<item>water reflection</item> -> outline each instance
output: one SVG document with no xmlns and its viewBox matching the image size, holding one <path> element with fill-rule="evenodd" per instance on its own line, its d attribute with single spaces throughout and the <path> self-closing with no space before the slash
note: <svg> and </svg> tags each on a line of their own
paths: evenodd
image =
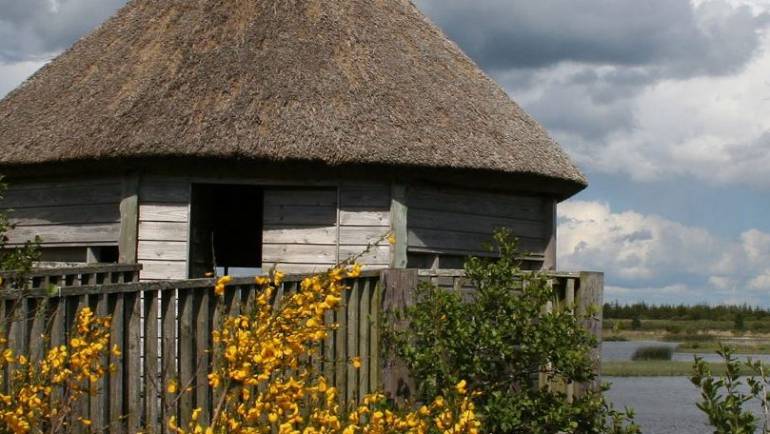
<svg viewBox="0 0 770 434">
<path fill-rule="evenodd" d="M 612 387 L 606 397 L 618 408 L 630 407 L 635 410 L 637 423 L 641 426 L 643 434 L 697 434 L 713 432 L 707 423 L 707 417 L 695 406 L 699 399 L 698 389 L 692 385 L 688 377 L 603 377 L 603 381 L 612 383 Z M 602 346 L 602 361 L 629 361 L 636 350 L 644 347 L 665 345 L 675 348 L 677 343 L 654 341 L 631 341 L 627 342 L 605 342 Z M 674 353 L 673 360 L 689 362 L 693 360 L 693 353 Z M 758 355 L 741 355 L 738 357 L 757 359 L 770 363 L 770 355 L 762 354 Z M 717 362 L 721 359 L 715 354 L 700 354 L 704 359 L 711 362 Z M 754 410 L 759 412 L 759 403 L 753 403 Z"/>
</svg>

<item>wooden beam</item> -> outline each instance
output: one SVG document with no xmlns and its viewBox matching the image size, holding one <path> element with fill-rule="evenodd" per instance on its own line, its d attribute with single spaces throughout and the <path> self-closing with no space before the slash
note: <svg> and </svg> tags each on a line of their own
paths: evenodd
<svg viewBox="0 0 770 434">
<path fill-rule="evenodd" d="M 391 264 L 391 268 L 402 269 L 407 268 L 407 251 L 408 241 L 407 218 L 408 209 L 407 202 L 407 193 L 406 186 L 402 184 L 393 184 L 391 187 L 391 230 L 395 238 L 395 243 L 392 247 Z"/>
<path fill-rule="evenodd" d="M 124 178 L 123 183 L 122 199 L 120 205 L 121 224 L 120 228 L 119 245 L 119 262 L 125 264 L 132 264 L 137 263 L 137 251 L 138 235 L 139 213 L 139 177 L 136 175 L 130 175 Z"/>
</svg>

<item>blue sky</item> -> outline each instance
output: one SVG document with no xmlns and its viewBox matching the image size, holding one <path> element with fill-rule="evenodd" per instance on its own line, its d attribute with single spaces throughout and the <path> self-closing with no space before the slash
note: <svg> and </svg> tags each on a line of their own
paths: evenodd
<svg viewBox="0 0 770 434">
<path fill-rule="evenodd" d="M 770 306 L 770 116 L 770 0 L 418 0 L 416 4 L 517 101 L 549 130 L 590 178 L 591 187 L 559 207 L 559 269 L 606 271 L 608 300 L 678 303 L 752 303 Z M 0 97 L 8 92 L 50 59 L 113 13 L 126 0 L 0 0 Z"/>
</svg>

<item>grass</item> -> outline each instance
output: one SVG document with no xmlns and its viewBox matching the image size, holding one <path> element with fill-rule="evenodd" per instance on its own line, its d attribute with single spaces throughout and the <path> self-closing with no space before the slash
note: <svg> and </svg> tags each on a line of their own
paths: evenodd
<svg viewBox="0 0 770 434">
<path fill-rule="evenodd" d="M 707 334 L 686 334 L 667 334 L 661 339 L 668 342 L 677 342 L 696 343 L 694 344 L 709 342 L 715 342 L 717 338 L 716 336 Z"/>
<path fill-rule="evenodd" d="M 673 349 L 669 346 L 652 346 L 646 347 L 638 348 L 631 357 L 632 361 L 646 361 L 655 360 L 670 361 L 673 355 Z"/>
<path fill-rule="evenodd" d="M 606 342 L 624 342 L 629 341 L 629 338 L 625 336 L 619 335 L 611 335 L 609 336 L 603 337 L 603 341 Z"/>
<path fill-rule="evenodd" d="M 765 341 L 761 342 L 728 342 L 725 342 L 725 344 L 735 349 L 737 354 L 770 354 L 770 343 Z M 704 353 L 715 353 L 719 348 L 719 341 L 713 341 L 711 342 L 684 342 L 677 347 L 677 352 Z"/>
<path fill-rule="evenodd" d="M 626 377 L 650 377 L 673 376 L 688 376 L 692 375 L 692 370 L 693 362 L 683 361 L 663 361 L 656 360 L 652 361 L 642 361 L 602 362 L 601 376 Z M 726 369 L 724 363 L 708 363 L 714 375 L 722 375 Z M 742 375 L 750 374 L 750 371 L 742 367 Z"/>
</svg>

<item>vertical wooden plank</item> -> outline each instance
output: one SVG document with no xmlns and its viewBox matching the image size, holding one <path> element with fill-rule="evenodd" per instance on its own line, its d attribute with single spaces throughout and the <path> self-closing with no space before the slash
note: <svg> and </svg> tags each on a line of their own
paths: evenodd
<svg viewBox="0 0 770 434">
<path fill-rule="evenodd" d="M 407 248 L 408 244 L 407 215 L 408 211 L 407 202 L 407 193 L 406 186 L 402 184 L 392 184 L 391 189 L 391 207 L 390 211 L 391 221 L 391 231 L 395 238 L 395 244 L 392 245 L 391 258 L 391 268 L 402 269 L 407 266 Z"/>
<path fill-rule="evenodd" d="M 177 361 L 177 320 L 176 316 L 177 302 L 176 290 L 172 289 L 161 292 L 161 333 L 162 337 L 161 344 L 161 381 L 158 386 L 161 399 L 162 422 L 160 427 L 163 432 L 167 432 L 168 421 L 172 417 L 178 417 L 178 403 L 175 395 L 168 393 L 166 389 L 171 382 L 178 380 Z"/>
<path fill-rule="evenodd" d="M 567 278 L 565 285 L 565 303 L 566 307 L 574 312 L 575 306 L 575 279 L 571 278 Z"/>
<path fill-rule="evenodd" d="M 544 260 L 542 266 L 542 270 L 552 271 L 556 270 L 557 252 L 557 236 L 556 232 L 557 224 L 557 201 L 552 199 L 544 199 L 543 202 L 543 223 L 545 226 L 545 232 L 544 232 L 547 243 L 544 253 Z"/>
<path fill-rule="evenodd" d="M 414 290 L 418 283 L 418 273 L 416 269 L 407 269 L 403 270 L 384 270 L 380 276 L 384 287 L 384 296 L 382 308 L 383 313 L 386 317 L 411 306 L 414 302 Z M 391 355 L 384 363 L 382 371 L 382 380 L 384 393 L 392 399 L 403 401 L 410 399 L 415 389 L 413 381 L 404 362 Z M 396 330 L 404 330 L 409 324 L 404 320 L 398 320 L 393 322 Z"/>
<path fill-rule="evenodd" d="M 70 426 L 67 432 L 78 433 L 84 433 L 90 431 L 87 427 L 80 422 L 78 418 L 90 419 L 90 395 L 83 395 L 74 403 L 70 420 Z M 84 308 L 88 307 L 88 301 L 85 295 L 68 298 L 72 305 L 67 309 L 71 311 L 68 315 L 68 327 L 70 340 L 74 336 L 77 323 L 77 316 Z M 87 379 L 80 385 L 87 390 L 89 386 Z"/>
<path fill-rule="evenodd" d="M 213 296 L 213 290 L 208 288 L 195 288 L 195 295 L 196 303 L 194 336 L 196 352 L 195 353 L 195 407 L 201 409 L 200 421 L 204 426 L 209 424 L 212 409 L 210 389 L 207 377 L 210 370 L 210 358 L 211 334 L 210 301 Z"/>
<path fill-rule="evenodd" d="M 335 340 L 336 332 L 332 330 L 329 330 L 323 344 L 323 373 L 329 384 L 335 384 L 335 357 L 336 353 L 335 346 Z M 324 322 L 330 327 L 335 321 L 335 315 L 334 311 L 328 310 L 324 315 Z"/>
<path fill-rule="evenodd" d="M 347 402 L 354 402 L 358 400 L 357 388 L 358 384 L 358 370 L 352 366 L 351 361 L 353 358 L 359 356 L 358 342 L 359 312 L 359 295 L 362 288 L 361 279 L 354 279 L 349 290 L 347 292 L 346 314 L 347 318 L 346 329 L 346 368 L 347 373 L 346 386 L 346 396 Z"/>
<path fill-rule="evenodd" d="M 179 386 L 181 395 L 179 399 L 179 404 L 180 420 L 183 426 L 187 426 L 190 421 L 190 417 L 193 411 L 194 399 L 193 389 L 195 388 L 195 364 L 196 350 L 193 332 L 194 314 L 194 292 L 191 290 L 179 290 L 179 337 L 178 341 L 179 375 Z"/>
<path fill-rule="evenodd" d="M 25 350 L 25 329 L 27 312 L 26 311 L 27 305 L 23 299 L 6 301 L 6 316 L 9 322 L 8 343 L 8 347 L 12 350 L 15 355 L 23 354 Z"/>
<path fill-rule="evenodd" d="M 10 331 L 7 307 L 7 301 L 3 300 L 0 300 L 0 332 L 2 336 L 6 337 L 10 336 L 9 331 Z M 0 392 L 8 394 L 9 389 L 8 381 L 9 371 L 8 366 L 5 366 L 0 373 Z"/>
<path fill-rule="evenodd" d="M 583 325 L 591 334 L 595 336 L 598 342 L 597 348 L 592 351 L 591 357 L 594 363 L 595 370 L 597 374 L 601 372 L 602 315 L 604 280 L 604 274 L 596 272 L 581 272 L 578 291 L 576 295 L 577 300 L 576 305 L 577 314 L 580 316 L 585 316 L 591 313 L 592 315 L 583 321 Z M 597 375 L 596 379 L 593 383 L 581 385 L 577 388 L 579 393 L 583 393 L 588 390 L 594 390 L 600 385 L 600 379 Z"/>
<path fill-rule="evenodd" d="M 233 287 L 227 287 L 223 297 L 214 297 L 212 303 L 212 330 L 221 330 L 229 311 L 229 307 L 233 305 L 233 299 L 237 292 Z M 211 417 L 213 418 L 215 410 L 223 395 L 223 389 L 221 388 L 212 389 L 212 410 Z M 216 364 L 218 355 L 217 356 L 215 346 L 212 341 L 211 354 L 211 359 L 212 366 Z"/>
<path fill-rule="evenodd" d="M 334 385 L 338 392 L 340 405 L 344 406 L 347 402 L 346 391 L 346 373 L 348 365 L 347 358 L 346 330 L 347 324 L 346 317 L 347 311 L 345 303 L 341 301 L 335 312 L 335 322 L 337 327 L 334 331 L 335 349 L 335 353 L 334 364 L 335 368 Z M 345 294 L 343 294 L 343 300 L 345 300 Z"/>
<path fill-rule="evenodd" d="M 51 346 L 60 346 L 66 344 L 65 325 L 65 299 L 57 297 L 53 299 L 51 308 L 52 312 L 52 316 L 50 322 L 50 330 L 49 334 L 51 342 Z M 63 388 L 58 387 L 53 390 L 51 397 L 52 404 L 56 402 L 60 402 L 63 395 Z"/>
<path fill-rule="evenodd" d="M 382 301 L 382 283 L 379 279 L 372 282 L 373 288 L 373 293 L 369 308 L 370 319 L 369 324 L 370 343 L 369 352 L 370 356 L 369 373 L 370 392 L 380 390 L 380 369 L 382 365 L 380 358 L 380 324 Z"/>
<path fill-rule="evenodd" d="M 6 319 L 8 332 L 7 339 L 8 339 L 7 348 L 13 351 L 14 357 L 24 353 L 25 330 L 26 303 L 21 299 L 18 300 L 7 300 L 4 305 Z M 4 374 L 6 381 L 5 383 L 8 390 L 13 390 L 13 365 L 6 367 L 6 371 Z"/>
<path fill-rule="evenodd" d="M 370 343 L 370 326 L 371 282 L 370 278 L 365 278 L 360 286 L 361 288 L 359 298 L 358 313 L 358 349 L 361 362 L 361 366 L 358 370 L 358 397 L 359 401 L 362 397 L 371 392 L 369 371 L 370 361 L 369 347 Z"/>
<path fill-rule="evenodd" d="M 105 432 L 108 427 L 108 410 L 105 404 L 107 401 L 107 393 L 109 388 L 108 375 L 104 375 L 101 379 L 91 383 L 93 394 L 90 405 L 90 416 L 92 423 L 92 430 L 99 432 Z M 109 316 L 108 296 L 104 294 L 98 294 L 93 296 L 93 304 L 95 304 L 95 314 L 99 317 L 105 317 Z M 103 366 L 109 366 L 109 356 L 104 356 L 102 359 Z"/>
<path fill-rule="evenodd" d="M 126 405 L 128 433 L 135 433 L 139 431 L 141 426 L 142 406 L 141 355 L 141 325 L 140 296 L 137 292 L 124 294 L 125 318 L 125 348 L 124 352 L 125 364 L 125 391 L 127 399 Z"/>
<path fill-rule="evenodd" d="M 565 284 L 565 304 L 566 308 L 574 312 L 575 306 L 575 279 L 571 278 L 567 278 Z M 566 387 L 567 402 L 572 403 L 574 399 L 575 389 L 574 383 L 569 383 Z"/>
<path fill-rule="evenodd" d="M 110 301 L 112 314 L 110 347 L 118 346 L 122 353 L 120 357 L 114 357 L 113 362 L 114 368 L 109 376 L 109 393 L 107 398 L 109 403 L 108 422 L 111 428 L 111 432 L 121 433 L 126 432 L 125 417 L 125 391 L 124 387 L 125 369 L 125 363 L 124 332 L 125 334 L 124 297 L 122 293 L 110 295 Z"/>
<path fill-rule="evenodd" d="M 123 180 L 123 184 L 122 199 L 120 205 L 121 224 L 119 238 L 119 262 L 125 264 L 133 264 L 137 262 L 138 231 L 139 219 L 139 175 L 128 175 Z"/>
<path fill-rule="evenodd" d="M 47 319 L 48 309 L 47 299 L 38 299 L 36 300 L 30 300 L 32 309 L 32 322 L 30 332 L 30 360 L 35 364 L 41 360 L 49 347 L 50 343 L 45 335 L 45 327 Z"/>
<path fill-rule="evenodd" d="M 145 426 L 151 431 L 156 432 L 155 428 L 161 422 L 159 418 L 159 391 L 163 389 L 159 385 L 159 366 L 158 362 L 159 350 L 158 342 L 159 336 L 159 327 L 158 322 L 159 308 L 158 291 L 146 291 L 144 295 L 144 369 L 143 400 L 143 421 Z"/>
</svg>

